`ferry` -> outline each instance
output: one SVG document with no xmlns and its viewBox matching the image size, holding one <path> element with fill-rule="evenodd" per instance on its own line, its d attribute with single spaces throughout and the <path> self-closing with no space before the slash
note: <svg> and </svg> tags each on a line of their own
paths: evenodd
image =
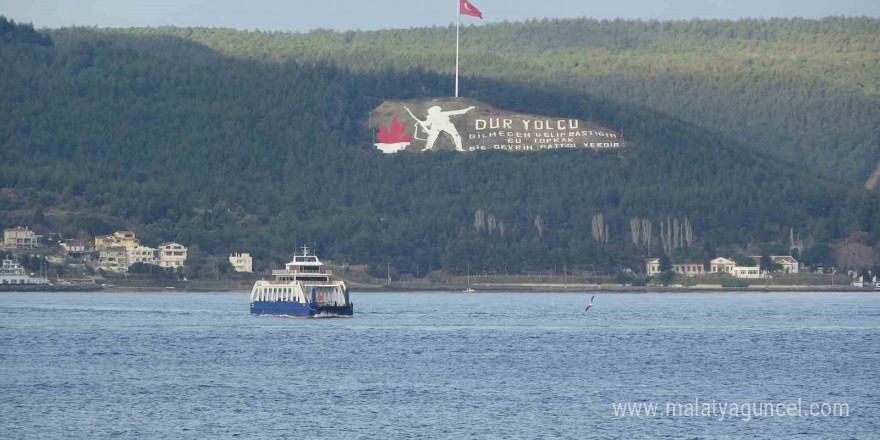
<svg viewBox="0 0 880 440">
<path fill-rule="evenodd" d="M 19 286 L 24 285 L 43 285 L 48 284 L 48 280 L 41 277 L 37 278 L 29 276 L 21 265 L 15 261 L 7 258 L 2 261 L 2 265 L 0 265 L 0 285 L 15 285 Z"/>
<path fill-rule="evenodd" d="M 273 271 L 274 281 L 260 280 L 254 284 L 250 297 L 250 313 L 258 315 L 277 315 L 315 317 L 344 317 L 353 315 L 353 305 L 349 297 L 349 291 L 344 282 L 331 280 L 332 273 L 323 269 L 323 264 L 316 255 L 309 255 L 309 248 L 303 246 L 301 255 L 295 255 L 292 261 L 285 265 L 285 269 Z"/>
</svg>

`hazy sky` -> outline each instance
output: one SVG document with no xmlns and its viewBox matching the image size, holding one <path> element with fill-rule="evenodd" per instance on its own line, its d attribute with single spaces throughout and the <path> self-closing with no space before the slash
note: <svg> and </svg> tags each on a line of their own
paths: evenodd
<svg viewBox="0 0 880 440">
<path fill-rule="evenodd" d="M 38 28 L 77 25 L 107 27 L 131 27 L 160 25 L 222 27 L 245 29 L 306 31 L 317 28 L 372 30 L 386 28 L 402 28 L 438 25 L 443 26 L 454 22 L 458 0 L 286 0 L 0 0 L 0 14 L 22 22 L 31 22 Z M 687 19 L 694 18 L 791 17 L 818 18 L 831 15 L 855 15 L 880 16 L 880 0 L 621 0 L 599 1 L 575 0 L 471 0 L 484 13 L 485 21 L 465 16 L 462 22 L 470 24 L 508 20 L 519 21 L 530 18 L 553 18 L 586 17 L 601 19 L 625 18 L 632 19 Z"/>
</svg>

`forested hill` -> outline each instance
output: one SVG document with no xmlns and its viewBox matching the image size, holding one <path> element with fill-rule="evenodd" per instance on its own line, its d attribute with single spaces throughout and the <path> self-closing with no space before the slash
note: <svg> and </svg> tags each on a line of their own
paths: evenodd
<svg viewBox="0 0 880 440">
<path fill-rule="evenodd" d="M 526 84 L 540 84 L 561 92 L 580 93 L 655 110 L 723 134 L 768 153 L 800 164 L 804 171 L 824 172 L 857 183 L 865 182 L 880 157 L 880 18 L 828 18 L 820 20 L 786 19 L 726 21 L 712 20 L 672 21 L 643 21 L 549 20 L 464 27 L 461 60 L 464 74 Z M 243 32 L 225 29 L 186 28 L 126 29 L 136 35 L 172 35 L 205 44 L 224 53 L 270 60 L 332 61 L 361 72 L 420 69 L 450 74 L 454 66 L 454 27 L 336 33 L 320 30 L 306 34 L 271 32 Z M 475 82 L 464 81 L 461 88 L 466 95 L 474 92 Z M 442 90 L 451 96 L 451 83 Z"/>
<path fill-rule="evenodd" d="M 661 221 L 687 219 L 692 225 L 692 243 L 675 250 L 676 255 L 706 256 L 724 244 L 775 243 L 786 249 L 790 228 L 815 243 L 837 239 L 852 231 L 880 232 L 878 201 L 865 190 L 821 177 L 730 136 L 648 108 L 550 84 L 534 85 L 488 77 L 467 78 L 467 95 L 504 109 L 590 120 L 609 127 L 624 127 L 630 148 L 620 151 L 567 150 L 518 155 L 500 152 L 383 155 L 372 146 L 373 135 L 365 125 L 366 114 L 384 100 L 448 95 L 451 77 L 421 69 L 384 68 L 355 70 L 322 62 L 303 63 L 232 56 L 195 42 L 167 35 L 139 35 L 90 29 L 51 31 L 52 45 L 0 40 L 0 226 L 42 223 L 66 235 L 107 233 L 117 228 L 134 228 L 147 245 L 173 239 L 191 246 L 193 260 L 234 251 L 252 252 L 261 262 L 280 261 L 302 243 L 316 243 L 320 254 L 338 261 L 360 262 L 384 269 L 390 260 L 394 271 L 422 275 L 431 269 L 513 271 L 562 267 L 604 270 L 642 266 L 640 255 L 661 253 Z M 654 231 L 649 247 L 633 244 L 630 227 L 632 219 L 650 220 Z M 600 214 L 611 236 L 594 237 L 593 219 Z"/>
<path fill-rule="evenodd" d="M 5 43 L 18 43 L 33 44 L 43 46 L 51 46 L 52 42 L 50 38 L 44 34 L 36 31 L 31 24 L 17 24 L 14 20 L 10 20 L 3 16 L 0 16 L 0 42 Z"/>
</svg>

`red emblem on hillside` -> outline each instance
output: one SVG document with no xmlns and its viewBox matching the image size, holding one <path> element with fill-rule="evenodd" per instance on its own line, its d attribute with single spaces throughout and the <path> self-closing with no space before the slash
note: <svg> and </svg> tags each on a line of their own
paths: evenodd
<svg viewBox="0 0 880 440">
<path fill-rule="evenodd" d="M 411 138 L 411 134 L 404 134 L 407 125 L 399 123 L 398 117 L 394 114 L 390 130 L 384 125 L 380 124 L 380 129 L 375 138 L 381 143 L 386 144 L 391 144 L 403 142 L 409 142 Z"/>
<path fill-rule="evenodd" d="M 406 149 L 410 144 L 411 135 L 404 133 L 407 125 L 399 123 L 398 117 L 394 114 L 390 129 L 384 125 L 380 124 L 379 131 L 376 135 L 377 143 L 374 145 L 385 154 L 392 154 Z"/>
</svg>

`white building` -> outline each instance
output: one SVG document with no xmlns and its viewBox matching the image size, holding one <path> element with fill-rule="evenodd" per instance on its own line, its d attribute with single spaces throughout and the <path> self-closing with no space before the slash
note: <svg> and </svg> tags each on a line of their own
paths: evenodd
<svg viewBox="0 0 880 440">
<path fill-rule="evenodd" d="M 660 258 L 650 258 L 646 260 L 646 275 L 650 276 L 654 275 L 658 275 L 660 272 L 659 268 L 660 264 L 659 265 Z"/>
<path fill-rule="evenodd" d="M 71 239 L 61 241 L 61 245 L 67 257 L 75 259 L 83 259 L 81 258 L 95 259 L 96 254 L 91 251 L 90 247 L 90 243 Z"/>
<path fill-rule="evenodd" d="M 245 272 L 249 273 L 253 271 L 252 257 L 247 253 L 238 253 L 236 254 L 232 254 L 228 257 L 231 264 L 236 272 Z"/>
<path fill-rule="evenodd" d="M 757 279 L 762 277 L 762 272 L 759 266 L 754 266 L 750 267 L 744 266 L 734 266 L 730 274 L 738 278 Z"/>
<path fill-rule="evenodd" d="M 166 242 L 159 245 L 159 265 L 164 268 L 171 268 L 184 267 L 187 256 L 187 248 L 180 244 L 173 242 Z"/>
<path fill-rule="evenodd" d="M 121 246 L 127 248 L 134 248 L 139 246 L 139 242 L 134 232 L 132 231 L 118 231 L 113 234 L 95 237 L 95 249 L 100 251 L 102 249 L 106 247 L 117 246 Z"/>
<path fill-rule="evenodd" d="M 130 248 L 126 248 L 129 266 L 136 263 L 141 263 L 155 265 L 158 263 L 158 249 L 138 245 L 138 246 Z"/>
<path fill-rule="evenodd" d="M 702 261 L 689 260 L 677 263 L 672 263 L 672 270 L 677 273 L 689 276 L 701 275 L 705 273 L 704 267 Z M 651 258 L 646 260 L 646 272 L 647 276 L 658 275 L 661 273 L 659 268 L 660 264 L 660 258 Z"/>
<path fill-rule="evenodd" d="M 747 278 L 754 279 L 761 278 L 765 275 L 761 270 L 759 265 L 754 267 L 738 266 L 735 262 L 727 258 L 719 257 L 710 261 L 708 272 L 705 271 L 702 261 L 686 261 L 672 264 L 673 271 L 677 273 L 689 276 L 701 275 L 706 273 L 725 273 L 738 278 Z M 787 273 L 798 273 L 799 263 L 792 256 L 770 256 L 771 260 L 775 263 L 782 265 L 782 272 Z M 659 265 L 660 258 L 651 258 L 646 260 L 646 274 L 649 276 L 660 274 Z M 753 256 L 752 258 L 760 264 L 761 256 Z"/>
<path fill-rule="evenodd" d="M 799 262 L 791 256 L 777 256 L 773 255 L 775 256 L 770 256 L 772 263 L 776 263 L 782 266 L 781 272 L 786 273 L 798 273 L 799 269 Z M 752 258 L 759 262 L 761 261 L 761 256 L 752 256 Z"/>
<path fill-rule="evenodd" d="M 799 262 L 791 256 L 770 256 L 774 263 L 782 264 L 783 268 L 783 273 L 799 273 Z"/>
<path fill-rule="evenodd" d="M 702 261 L 691 260 L 687 260 L 679 263 L 673 263 L 673 270 L 674 272 L 688 276 L 692 276 L 705 274 L 704 266 Z"/>
<path fill-rule="evenodd" d="M 86 244 L 80 241 L 76 240 L 65 240 L 60 244 L 66 253 L 71 254 L 71 253 L 80 254 L 88 251 Z"/>
<path fill-rule="evenodd" d="M 128 259 L 128 253 L 126 248 L 121 246 L 104 247 L 100 252 L 98 268 L 110 272 L 127 272 L 129 266 Z"/>
<path fill-rule="evenodd" d="M 729 259 L 723 257 L 719 257 L 710 261 L 710 273 L 726 273 L 731 274 L 733 270 L 736 265 L 736 263 Z"/>
<path fill-rule="evenodd" d="M 4 236 L 3 247 L 10 249 L 28 249 L 37 247 L 37 237 L 34 232 L 25 227 L 4 229 Z"/>
</svg>

